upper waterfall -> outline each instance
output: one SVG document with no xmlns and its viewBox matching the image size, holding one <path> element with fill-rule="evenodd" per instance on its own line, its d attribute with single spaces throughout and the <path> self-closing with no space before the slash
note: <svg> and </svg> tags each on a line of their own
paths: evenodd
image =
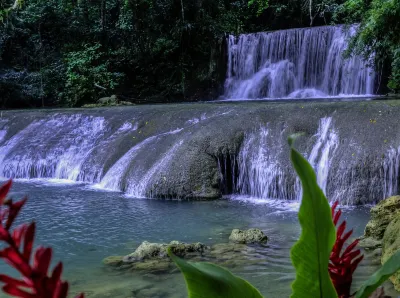
<svg viewBox="0 0 400 298">
<path fill-rule="evenodd" d="M 332 26 L 292 29 L 273 32 L 265 32 L 250 34 L 243 34 L 238 37 L 230 35 L 228 39 L 228 56 L 227 77 L 225 83 L 225 97 L 231 99 L 285 98 L 302 98 L 315 97 L 369 95 L 374 94 L 375 71 L 360 57 L 356 56 L 346 59 L 342 56 L 348 45 L 349 38 L 355 33 L 356 27 Z"/>
</svg>

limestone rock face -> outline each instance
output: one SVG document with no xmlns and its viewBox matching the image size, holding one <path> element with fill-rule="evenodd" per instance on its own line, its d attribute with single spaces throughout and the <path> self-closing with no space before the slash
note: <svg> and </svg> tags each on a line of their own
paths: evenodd
<svg viewBox="0 0 400 298">
<path fill-rule="evenodd" d="M 246 230 L 233 229 L 231 234 L 229 238 L 230 241 L 236 243 L 246 244 L 253 243 L 266 243 L 268 240 L 268 238 L 260 229 L 254 228 Z"/>
<path fill-rule="evenodd" d="M 382 201 L 372 208 L 371 209 L 371 220 L 367 224 L 365 231 L 365 236 L 374 238 L 378 240 L 382 239 L 385 232 L 385 230 L 388 225 L 397 214 L 400 214 L 400 196 L 392 196 Z"/>
<path fill-rule="evenodd" d="M 392 255 L 400 249 L 400 214 L 398 214 L 388 225 L 384 234 L 382 248 L 382 255 L 381 260 L 382 264 L 386 262 Z M 394 285 L 396 290 L 400 292 L 400 272 L 395 273 L 390 279 Z"/>
<path fill-rule="evenodd" d="M 380 202 L 375 206 L 371 208 L 371 220 L 367 224 L 365 229 L 364 234 L 359 244 L 363 247 L 368 250 L 374 250 L 378 248 L 382 247 L 382 242 L 383 236 L 388 225 L 400 212 L 400 196 L 392 196 Z"/>
</svg>

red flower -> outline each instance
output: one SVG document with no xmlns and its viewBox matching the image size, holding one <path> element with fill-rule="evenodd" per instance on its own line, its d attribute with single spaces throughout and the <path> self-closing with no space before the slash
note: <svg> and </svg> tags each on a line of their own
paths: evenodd
<svg viewBox="0 0 400 298">
<path fill-rule="evenodd" d="M 14 203 L 11 199 L 5 200 L 12 184 L 11 180 L 0 187 L 0 242 L 5 242 L 7 246 L 0 252 L 0 258 L 5 260 L 8 264 L 14 268 L 22 275 L 22 279 L 17 279 L 0 273 L 0 282 L 4 283 L 3 291 L 11 296 L 25 298 L 66 298 L 68 291 L 68 282 L 61 281 L 62 267 L 61 261 L 54 269 L 49 277 L 48 272 L 52 256 L 52 248 L 39 247 L 36 251 L 31 265 L 33 244 L 35 232 L 35 223 L 28 224 L 22 224 L 11 231 L 12 226 L 21 209 L 26 202 L 26 198 L 20 201 Z M 85 298 L 82 293 L 75 298 Z"/>
<path fill-rule="evenodd" d="M 353 233 L 353 230 L 348 231 L 343 235 L 346 229 L 346 221 L 343 221 L 338 227 L 337 225 L 342 213 L 340 209 L 336 211 L 338 203 L 336 200 L 332 207 L 332 216 L 334 224 L 337 228 L 336 242 L 335 243 L 330 256 L 330 261 L 328 269 L 330 274 L 331 279 L 334 285 L 339 298 L 346 298 L 350 297 L 350 292 L 352 281 L 352 275 L 363 258 L 359 249 L 355 249 L 359 241 L 360 240 L 355 240 L 342 251 L 343 247 L 345 243 Z"/>
</svg>

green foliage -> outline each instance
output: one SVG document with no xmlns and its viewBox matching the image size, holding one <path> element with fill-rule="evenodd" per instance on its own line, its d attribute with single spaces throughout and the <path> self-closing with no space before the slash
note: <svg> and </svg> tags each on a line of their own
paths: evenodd
<svg viewBox="0 0 400 298">
<path fill-rule="evenodd" d="M 79 103 L 94 102 L 101 94 L 105 90 L 110 93 L 113 93 L 123 75 L 110 71 L 110 61 L 103 58 L 107 55 L 101 51 L 101 45 L 97 43 L 91 46 L 87 45 L 81 51 L 69 52 L 66 56 L 66 63 L 67 67 L 66 72 L 66 88 L 67 92 L 63 95 L 70 106 L 74 106 Z"/>
<path fill-rule="evenodd" d="M 383 65 L 387 64 L 391 65 L 391 74 L 389 79 L 388 87 L 394 91 L 400 91 L 400 62 L 398 50 L 400 46 L 400 0 L 389 0 L 385 1 L 377 0 L 347 0 L 342 6 L 337 15 L 341 18 L 350 23 L 355 22 L 361 22 L 356 35 L 351 42 L 349 47 L 348 54 L 354 53 L 363 55 L 367 59 L 379 69 Z"/>
<path fill-rule="evenodd" d="M 392 68 L 390 77 L 389 78 L 388 87 L 397 93 L 400 92 L 400 48 L 398 48 L 393 50 L 393 57 L 391 65 Z"/>
<path fill-rule="evenodd" d="M 259 291 L 246 281 L 234 275 L 227 270 L 211 263 L 199 263 L 187 262 L 175 256 L 169 248 L 168 253 L 171 258 L 176 264 L 182 272 L 185 278 L 188 290 L 189 298 L 211 298 L 209 297 L 218 298 L 263 298 Z"/>
<path fill-rule="evenodd" d="M 65 105 L 70 106 L 93 103 L 101 96 L 109 96 L 114 93 L 126 100 L 172 101 L 206 99 L 211 99 L 219 96 L 226 74 L 226 53 L 225 40 L 226 34 L 233 34 L 308 26 L 309 22 L 304 14 L 302 1 L 292 0 L 103 0 L 96 1 L 82 0 L 77 1 L 65 0 L 34 0 L 24 1 L 21 7 L 10 10 L 15 0 L 4 0 L 0 7 L 0 14 L 6 21 L 0 24 L 1 62 L 0 69 L 2 73 L 15 70 L 42 75 L 39 81 L 30 80 L 32 87 L 20 86 L 21 80 L 7 81 L 7 86 L 15 86 L 15 92 L 4 100 L 5 93 L 0 93 L 0 102 L 9 107 L 19 99 L 28 100 L 27 106 L 46 105 Z M 319 15 L 315 19 L 315 25 L 325 24 L 330 19 Z M 95 52 L 96 58 L 90 61 L 86 57 L 95 45 L 99 45 Z M 20 90 L 40 90 L 39 94 L 33 92 L 27 97 Z M 105 89 L 96 88 L 94 82 L 104 85 Z M 71 62 L 71 57 L 78 59 L 77 63 Z M 321 4 L 328 0 L 314 2 Z"/>
<path fill-rule="evenodd" d="M 336 235 L 335 228 L 332 219 L 330 206 L 322 191 L 318 185 L 315 173 L 313 169 L 306 159 L 298 152 L 292 148 L 291 151 L 291 161 L 302 183 L 303 192 L 302 201 L 298 216 L 302 231 L 300 238 L 292 248 L 291 253 L 292 262 L 296 270 L 296 278 L 292 286 L 293 293 L 291 297 L 301 298 L 312 297 L 329 298 L 337 297 L 336 291 L 330 278 L 328 270 L 329 258 L 335 241 Z"/>
<path fill-rule="evenodd" d="M 368 298 L 379 286 L 400 269 L 400 251 L 398 251 L 390 257 L 377 272 L 376 272 L 365 282 L 363 284 L 357 292 L 354 298 Z"/>
<path fill-rule="evenodd" d="M 248 5 L 249 6 L 255 5 L 257 8 L 257 14 L 260 15 L 261 15 L 262 12 L 267 9 L 269 5 L 268 0 L 249 0 Z"/>
</svg>

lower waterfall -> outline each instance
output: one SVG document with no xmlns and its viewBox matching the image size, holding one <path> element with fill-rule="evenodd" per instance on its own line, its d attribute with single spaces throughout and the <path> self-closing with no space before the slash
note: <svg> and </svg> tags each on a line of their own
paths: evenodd
<svg viewBox="0 0 400 298">
<path fill-rule="evenodd" d="M 316 171 L 318 184 L 330 200 L 339 200 L 345 204 L 373 203 L 399 192 L 400 142 L 400 125 L 390 117 L 383 117 L 384 113 L 391 113 L 398 106 L 379 102 L 373 104 L 357 103 L 308 103 L 273 104 L 261 103 L 253 105 L 231 104 L 204 104 L 192 105 L 190 110 L 185 106 L 178 105 L 170 107 L 141 107 L 101 113 L 96 111 L 70 112 L 4 112 L 0 122 L 0 176 L 5 179 L 63 179 L 87 184 L 98 189 L 121 191 L 132 197 L 189 199 L 194 198 L 217 198 L 223 195 L 236 194 L 258 198 L 296 200 L 300 199 L 301 187 L 289 160 L 287 138 L 291 133 L 304 132 L 296 143 L 296 147 L 309 161 Z"/>
</svg>

